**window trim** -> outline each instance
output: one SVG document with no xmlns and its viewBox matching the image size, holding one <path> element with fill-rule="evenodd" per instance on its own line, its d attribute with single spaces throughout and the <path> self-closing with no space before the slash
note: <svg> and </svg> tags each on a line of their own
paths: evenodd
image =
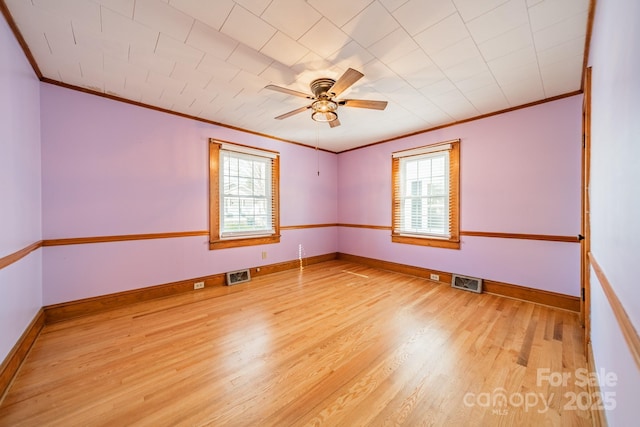
<svg viewBox="0 0 640 427">
<path fill-rule="evenodd" d="M 460 139 L 458 139 L 396 152 L 392 153 L 392 231 L 391 236 L 392 242 L 452 249 L 460 249 L 460 147 Z M 449 238 L 430 235 L 405 234 L 399 231 L 400 212 L 401 208 L 400 191 L 400 159 L 446 150 L 449 152 Z"/>
<path fill-rule="evenodd" d="M 209 143 L 209 250 L 278 243 L 280 242 L 279 187 L 279 153 L 268 150 L 260 149 L 210 138 Z M 220 227 L 221 223 L 220 218 L 220 152 L 223 150 L 235 151 L 247 154 L 260 155 L 271 159 L 272 165 L 271 171 L 272 175 L 272 194 L 271 198 L 272 210 L 273 233 L 268 234 L 262 233 L 255 236 L 221 237 Z"/>
</svg>

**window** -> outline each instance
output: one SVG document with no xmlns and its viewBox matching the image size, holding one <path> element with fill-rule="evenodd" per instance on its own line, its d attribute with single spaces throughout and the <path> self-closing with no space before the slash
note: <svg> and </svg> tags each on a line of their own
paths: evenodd
<svg viewBox="0 0 640 427">
<path fill-rule="evenodd" d="M 459 235 L 459 139 L 454 141 L 397 152 L 392 154 L 392 242 L 460 249 Z"/>
<path fill-rule="evenodd" d="M 278 195 L 279 179 L 279 157 L 278 153 L 210 139 L 209 157 L 210 161 L 210 249 L 215 249 L 274 243 L 280 241 L 279 224 L 279 199 Z"/>
</svg>

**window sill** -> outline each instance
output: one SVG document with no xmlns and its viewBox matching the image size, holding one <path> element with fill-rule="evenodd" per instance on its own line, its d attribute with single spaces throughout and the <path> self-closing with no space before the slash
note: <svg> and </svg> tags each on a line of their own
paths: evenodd
<svg viewBox="0 0 640 427">
<path fill-rule="evenodd" d="M 276 235 L 253 237 L 246 237 L 234 239 L 227 238 L 222 240 L 210 241 L 209 244 L 209 248 L 210 250 L 231 248 L 238 247 L 258 245 L 280 243 L 280 235 L 278 234 Z"/>
<path fill-rule="evenodd" d="M 402 235 L 392 234 L 392 242 L 397 243 L 410 244 L 415 245 L 435 247 L 451 249 L 460 249 L 460 241 L 458 240 L 441 239 L 425 237 L 417 237 Z"/>
</svg>

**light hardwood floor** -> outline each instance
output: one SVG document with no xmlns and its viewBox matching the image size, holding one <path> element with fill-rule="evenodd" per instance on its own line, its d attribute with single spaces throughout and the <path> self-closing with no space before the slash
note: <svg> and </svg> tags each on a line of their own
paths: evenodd
<svg viewBox="0 0 640 427">
<path fill-rule="evenodd" d="M 576 369 L 586 367 L 578 314 L 485 294 L 479 295 L 414 277 L 340 261 L 333 261 L 256 278 L 234 287 L 214 287 L 45 326 L 0 405 L 1 426 L 205 426 L 333 426 L 390 425 L 423 426 L 592 425 L 590 412 L 572 407 L 572 394 L 589 392 L 574 381 Z M 550 383 L 542 373 L 556 379 L 565 372 L 565 384 Z"/>
</svg>

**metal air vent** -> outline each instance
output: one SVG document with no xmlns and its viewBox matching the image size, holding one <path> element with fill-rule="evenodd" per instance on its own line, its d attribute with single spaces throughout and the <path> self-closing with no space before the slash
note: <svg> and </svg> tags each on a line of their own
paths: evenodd
<svg viewBox="0 0 640 427">
<path fill-rule="evenodd" d="M 240 270 L 226 273 L 226 285 L 229 286 L 241 283 L 250 281 L 250 273 L 249 269 L 243 269 L 245 270 Z"/>
<path fill-rule="evenodd" d="M 470 277 L 459 275 L 454 274 L 452 277 L 452 287 L 473 292 L 480 293 L 482 292 L 482 279 Z"/>
</svg>

